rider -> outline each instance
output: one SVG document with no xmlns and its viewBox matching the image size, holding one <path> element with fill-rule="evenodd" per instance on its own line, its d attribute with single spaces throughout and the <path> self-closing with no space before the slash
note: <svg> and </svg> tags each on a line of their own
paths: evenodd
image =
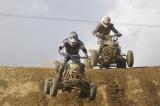
<svg viewBox="0 0 160 106">
<path fill-rule="evenodd" d="M 87 57 L 88 57 L 87 50 L 84 45 L 83 42 L 78 39 L 78 34 L 76 32 L 72 31 L 71 33 L 70 31 L 70 34 L 68 38 L 64 39 L 62 43 L 60 45 L 58 49 L 59 49 L 59 53 L 61 54 L 61 51 L 64 47 L 67 54 L 64 56 L 64 61 L 63 59 L 62 64 L 59 69 L 59 74 L 58 78 L 60 82 L 61 81 L 63 72 L 64 72 L 64 69 L 67 63 L 71 58 L 69 54 L 78 55 L 79 51 L 79 49 L 81 49 L 85 55 Z"/>
<path fill-rule="evenodd" d="M 99 41 L 105 40 L 105 36 L 109 35 L 110 31 L 113 31 L 117 36 L 118 37 L 122 36 L 115 28 L 113 24 L 111 22 L 111 18 L 108 16 L 104 16 L 102 19 L 101 23 L 99 23 L 93 32 L 92 32 L 94 36 L 99 37 L 97 38 L 101 40 Z M 100 42 L 100 48 L 97 54 L 94 58 L 94 62 L 93 65 L 96 66 L 97 62 L 97 60 L 102 50 L 103 46 L 102 42 Z"/>
</svg>

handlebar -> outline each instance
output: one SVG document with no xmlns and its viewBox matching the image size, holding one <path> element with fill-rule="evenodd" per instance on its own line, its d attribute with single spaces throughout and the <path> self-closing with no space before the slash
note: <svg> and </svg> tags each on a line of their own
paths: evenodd
<svg viewBox="0 0 160 106">
<path fill-rule="evenodd" d="M 106 35 L 104 36 L 111 37 L 117 37 L 117 38 L 121 36 L 121 34 L 119 33 L 112 35 Z"/>
<path fill-rule="evenodd" d="M 110 40 L 108 39 L 116 41 L 118 40 L 118 36 L 119 37 L 122 35 L 119 33 L 112 35 L 104 35 L 97 33 L 95 36 L 101 39 L 103 39 Z"/>
<path fill-rule="evenodd" d="M 105 39 L 110 39 L 116 41 L 118 40 L 118 36 L 116 35 L 107 35 L 106 34 Z"/>
<path fill-rule="evenodd" d="M 73 54 L 65 53 L 60 53 L 60 55 L 64 56 L 68 55 L 72 58 L 77 58 L 86 59 L 90 57 L 85 56 L 81 56 Z"/>
</svg>

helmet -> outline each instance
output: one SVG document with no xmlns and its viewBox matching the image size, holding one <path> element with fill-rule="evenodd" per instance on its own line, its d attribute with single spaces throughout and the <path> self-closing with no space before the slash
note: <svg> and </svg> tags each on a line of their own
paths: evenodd
<svg viewBox="0 0 160 106">
<path fill-rule="evenodd" d="M 110 24 L 111 20 L 109 16 L 104 16 L 102 19 L 102 24 L 106 26 L 106 25 Z"/>
<path fill-rule="evenodd" d="M 73 38 L 78 39 L 78 34 L 76 32 L 72 31 L 73 32 L 70 32 L 69 38 Z"/>
<path fill-rule="evenodd" d="M 72 46 L 74 46 L 78 43 L 77 38 L 73 37 L 69 37 L 68 40 L 69 44 Z"/>
</svg>

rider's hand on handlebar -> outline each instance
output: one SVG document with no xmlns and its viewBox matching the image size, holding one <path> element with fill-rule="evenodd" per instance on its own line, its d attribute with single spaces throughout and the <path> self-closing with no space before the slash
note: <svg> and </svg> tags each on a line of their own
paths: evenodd
<svg viewBox="0 0 160 106">
<path fill-rule="evenodd" d="M 95 36 L 101 38 L 102 36 L 102 35 L 98 33 L 96 34 L 95 35 Z"/>
<path fill-rule="evenodd" d="M 123 35 L 119 33 L 116 34 L 117 37 L 121 37 Z"/>
<path fill-rule="evenodd" d="M 69 55 L 68 53 L 60 52 L 60 55 L 64 56 Z"/>
<path fill-rule="evenodd" d="M 88 58 L 89 57 L 88 54 L 85 54 L 85 57 Z"/>
</svg>

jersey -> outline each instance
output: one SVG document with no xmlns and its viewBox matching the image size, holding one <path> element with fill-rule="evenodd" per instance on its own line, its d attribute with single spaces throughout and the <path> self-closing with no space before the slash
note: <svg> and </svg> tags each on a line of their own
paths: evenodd
<svg viewBox="0 0 160 106">
<path fill-rule="evenodd" d="M 66 51 L 66 52 L 70 54 L 76 54 L 74 55 L 78 54 L 80 49 L 86 54 L 87 54 L 87 51 L 85 47 L 84 46 L 83 42 L 78 39 L 77 38 L 78 41 L 76 45 L 72 46 L 70 44 L 68 40 L 68 38 L 67 38 L 65 39 L 64 39 L 62 43 L 61 43 L 59 47 L 59 51 L 63 49 L 64 47 Z"/>
</svg>

